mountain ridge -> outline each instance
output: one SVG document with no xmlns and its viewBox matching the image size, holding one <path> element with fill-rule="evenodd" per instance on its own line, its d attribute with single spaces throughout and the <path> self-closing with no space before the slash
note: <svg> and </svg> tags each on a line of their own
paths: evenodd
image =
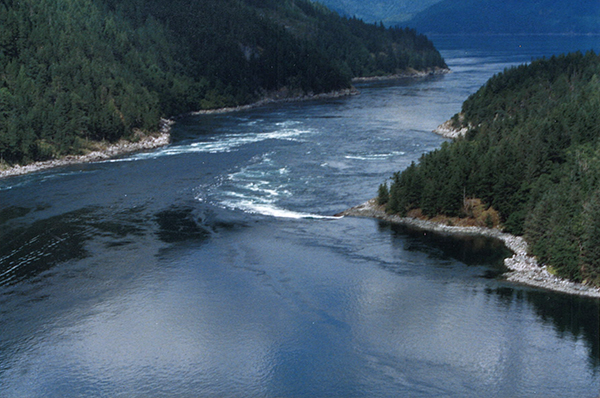
<svg viewBox="0 0 600 398">
<path fill-rule="evenodd" d="M 369 23 L 383 22 L 386 26 L 409 26 L 427 34 L 526 34 L 600 34 L 600 2 L 593 0 L 584 0 L 576 2 L 565 0 L 531 0 L 525 1 L 509 0 L 501 2 L 494 0 L 433 0 L 421 1 L 399 0 L 375 0 L 366 2 L 357 0 L 317 0 L 321 3 L 343 15 L 351 17 L 355 16 Z"/>
<path fill-rule="evenodd" d="M 350 17 L 357 17 L 369 23 L 376 23 L 383 22 L 385 25 L 390 26 L 401 24 L 429 6 L 442 0 L 424 0 L 416 2 L 409 0 L 377 0 L 368 2 L 357 0 L 317 0 L 321 3 L 343 15 Z"/>
<path fill-rule="evenodd" d="M 500 2 L 493 0 L 443 0 L 418 13 L 405 24 L 428 34 L 600 34 L 600 2 L 593 0 L 583 0 L 576 2 L 564 0 L 535 0 L 526 2 L 515 0 L 507 0 Z"/>
</svg>

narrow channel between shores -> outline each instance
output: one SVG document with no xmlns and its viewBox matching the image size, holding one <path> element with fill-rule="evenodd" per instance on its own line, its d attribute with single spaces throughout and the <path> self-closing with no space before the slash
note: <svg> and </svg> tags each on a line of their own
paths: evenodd
<svg viewBox="0 0 600 398">
<path fill-rule="evenodd" d="M 45 161 L 38 161 L 23 165 L 13 165 L 3 169 L 0 163 L 0 179 L 9 177 L 22 175 L 63 166 L 96 162 L 102 161 L 134 152 L 159 148 L 169 144 L 172 125 L 176 122 L 172 119 L 163 118 L 160 122 L 160 127 L 158 132 L 146 134 L 138 134 L 134 136 L 135 140 L 127 140 L 123 139 L 116 143 L 106 145 L 102 148 L 80 155 L 70 155 Z M 267 105 L 281 103 L 328 99 L 357 95 L 361 93 L 354 87 L 318 94 L 295 95 L 285 91 L 270 93 L 260 100 L 250 104 L 233 107 L 228 107 L 192 112 L 187 115 L 197 115 L 220 114 L 248 110 Z M 400 74 L 352 79 L 354 83 L 384 80 L 391 80 L 409 78 L 421 78 L 433 75 L 441 75 L 450 73 L 449 69 L 439 69 L 420 71 L 412 70 Z"/>
<path fill-rule="evenodd" d="M 4 169 L 0 168 L 0 179 L 9 177 L 22 175 L 63 166 L 96 162 L 102 161 L 135 152 L 156 149 L 168 145 L 171 141 L 171 129 L 176 120 L 163 118 L 160 122 L 160 127 L 158 132 L 146 134 L 139 133 L 135 135 L 133 140 L 122 139 L 116 143 L 106 145 L 102 148 L 80 155 L 70 155 L 45 161 L 38 161 L 23 165 L 13 165 Z M 203 115 L 228 113 L 248 110 L 271 104 L 333 98 L 356 95 L 360 92 L 354 88 L 313 95 L 293 96 L 282 95 L 278 96 L 273 95 L 253 103 L 235 107 L 229 107 L 192 112 L 187 115 Z M 102 142 L 97 145 L 102 146 Z"/>
</svg>

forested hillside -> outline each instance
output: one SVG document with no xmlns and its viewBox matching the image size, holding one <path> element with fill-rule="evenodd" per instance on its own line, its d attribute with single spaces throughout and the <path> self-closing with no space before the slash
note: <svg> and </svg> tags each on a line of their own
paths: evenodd
<svg viewBox="0 0 600 398">
<path fill-rule="evenodd" d="M 551 33 L 570 34 L 574 33 L 579 34 L 600 33 L 600 0 L 537 0 L 533 1 L 513 0 L 443 0 L 422 11 L 414 16 L 412 20 L 406 22 L 410 26 L 429 34 L 546 34 Z"/>
<path fill-rule="evenodd" d="M 600 285 L 600 57 L 592 52 L 585 54 L 577 53 L 534 61 L 530 65 L 511 68 L 492 78 L 463 104 L 462 113 L 452 118 L 455 128 L 468 127 L 466 136 L 444 144 L 441 149 L 425 155 L 403 172 L 394 174 L 391 187 L 380 186 L 379 201 L 386 204 L 388 212 L 404 214 L 419 212 L 430 217 L 440 214 L 461 217 L 472 216 L 475 208 L 480 207 L 479 215 L 483 224 L 494 225 L 497 214 L 507 232 L 526 236 L 532 253 L 563 277 Z"/>
<path fill-rule="evenodd" d="M 258 1 L 247 0 L 4 0 L 0 4 L 0 160 L 0 166 L 52 158 L 84 151 L 90 141 L 113 141 L 130 136 L 135 129 L 150 131 L 157 128 L 160 118 L 197 110 L 246 104 L 274 93 L 293 96 L 348 88 L 353 77 L 395 73 L 409 69 L 425 70 L 445 66 L 443 59 L 427 38 L 410 29 L 388 29 L 341 17 L 322 6 L 305 0 Z"/>
<path fill-rule="evenodd" d="M 355 16 L 367 22 L 383 22 L 385 25 L 392 26 L 402 23 L 409 19 L 419 12 L 436 3 L 442 0 L 372 0 L 368 1 L 362 0 L 319 0 L 319 2 L 343 15 L 351 17 Z"/>
</svg>

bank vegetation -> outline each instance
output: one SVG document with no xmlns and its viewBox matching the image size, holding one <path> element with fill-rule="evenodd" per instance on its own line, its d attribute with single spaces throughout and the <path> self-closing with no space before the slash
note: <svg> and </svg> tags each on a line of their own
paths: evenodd
<svg viewBox="0 0 600 398">
<path fill-rule="evenodd" d="M 444 60 L 426 37 L 410 29 L 391 28 L 363 23 L 355 18 L 343 18 L 319 4 L 304 0 L 2 0 L 0 5 L 0 167 L 87 153 L 98 142 L 112 143 L 136 137 L 136 132 L 157 132 L 161 119 L 194 111 L 244 105 L 269 97 L 312 95 L 351 88 L 351 78 L 399 73 L 405 70 L 425 71 L 446 68 Z"/>
<path fill-rule="evenodd" d="M 472 220 L 482 226 L 499 227 L 512 234 L 524 236 L 529 244 L 529 251 L 554 274 L 583 284 L 600 285 L 600 57 L 591 51 L 584 54 L 580 52 L 534 61 L 530 64 L 511 68 L 493 77 L 463 104 L 461 113 L 454 116 L 448 125 L 464 133 L 435 151 L 422 156 L 420 160 L 392 177 L 391 184 L 383 183 L 379 190 L 379 203 L 384 204 L 387 212 L 404 216 L 416 212 L 426 218 L 443 217 Z"/>
</svg>

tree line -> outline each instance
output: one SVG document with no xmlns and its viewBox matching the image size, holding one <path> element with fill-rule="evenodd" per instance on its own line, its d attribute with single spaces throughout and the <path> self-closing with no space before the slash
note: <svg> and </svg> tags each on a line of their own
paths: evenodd
<svg viewBox="0 0 600 398">
<path fill-rule="evenodd" d="M 465 136 L 443 144 L 440 149 L 424 155 L 404 171 L 394 174 L 390 186 L 381 184 L 378 199 L 390 212 L 404 215 L 418 208 L 425 216 L 432 217 L 439 214 L 450 216 L 466 217 L 474 201 L 483 204 L 490 215 L 498 214 L 503 227 L 508 232 L 525 236 L 530 244 L 530 252 L 559 275 L 576 281 L 600 285 L 600 57 L 591 51 L 585 54 L 580 52 L 534 61 L 530 64 L 511 68 L 495 76 L 464 102 L 461 113 L 454 116 L 452 122 L 456 128 L 469 128 Z"/>
<path fill-rule="evenodd" d="M 276 91 L 297 95 L 328 92 L 350 87 L 352 77 L 394 73 L 410 68 L 421 70 L 446 67 L 442 58 L 427 38 L 409 29 L 388 29 L 353 19 L 343 18 L 320 5 L 306 0 L 259 1 L 253 0 L 1 0 L 0 5 L 0 152 L 0 164 L 24 163 L 84 152 L 91 142 L 116 140 L 131 137 L 134 130 L 156 131 L 161 117 L 178 115 L 191 111 L 247 104 Z"/>
</svg>

